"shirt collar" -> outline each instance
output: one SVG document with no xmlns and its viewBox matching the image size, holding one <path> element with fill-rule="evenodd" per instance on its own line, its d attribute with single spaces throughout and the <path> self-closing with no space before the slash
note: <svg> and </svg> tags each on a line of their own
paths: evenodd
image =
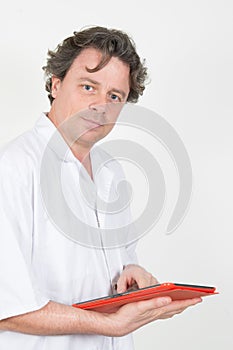
<svg viewBox="0 0 233 350">
<path fill-rule="evenodd" d="M 40 117 L 37 121 L 35 125 L 35 131 L 42 136 L 48 147 L 54 151 L 59 159 L 63 162 L 71 162 L 75 163 L 80 169 L 82 166 L 81 162 L 75 157 L 67 144 L 52 121 L 47 117 L 46 113 L 42 113 Z M 107 192 L 108 192 L 112 182 L 114 175 L 113 171 L 109 165 L 109 160 L 113 159 L 106 153 L 102 151 L 102 154 L 98 151 L 99 147 L 93 147 L 90 153 L 93 171 L 94 181 L 98 187 L 101 187 L 101 183 L 104 182 L 107 187 Z"/>
<path fill-rule="evenodd" d="M 47 113 L 42 113 L 40 117 L 37 121 L 35 125 L 35 131 L 41 135 L 49 148 L 53 150 L 61 161 L 68 162 L 74 162 L 81 166 L 81 164 L 79 160 L 75 157 L 67 144 L 56 127 L 46 114 Z"/>
</svg>

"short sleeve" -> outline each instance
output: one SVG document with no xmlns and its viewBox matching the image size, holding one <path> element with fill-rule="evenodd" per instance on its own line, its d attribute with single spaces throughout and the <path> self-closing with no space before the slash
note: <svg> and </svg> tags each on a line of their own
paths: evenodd
<svg viewBox="0 0 233 350">
<path fill-rule="evenodd" d="M 0 156 L 0 223 L 1 227 L 0 234 L 0 319 L 4 319 L 13 316 L 37 310 L 43 307 L 49 300 L 40 294 L 33 276 L 31 265 L 33 254 L 33 176 L 29 166 L 10 155 L 6 152 Z"/>
</svg>

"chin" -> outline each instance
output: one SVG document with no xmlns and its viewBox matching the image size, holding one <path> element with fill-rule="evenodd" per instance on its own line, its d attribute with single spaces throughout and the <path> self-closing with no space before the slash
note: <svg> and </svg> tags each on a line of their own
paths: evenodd
<svg viewBox="0 0 233 350">
<path fill-rule="evenodd" d="M 77 140 L 78 142 L 79 143 L 80 143 L 89 147 L 91 147 L 97 142 L 103 138 L 105 136 L 102 136 L 102 137 L 98 135 L 99 136 L 95 135 L 97 136 L 89 135 L 86 135 L 81 137 Z M 89 134 L 89 132 L 87 133 Z"/>
</svg>

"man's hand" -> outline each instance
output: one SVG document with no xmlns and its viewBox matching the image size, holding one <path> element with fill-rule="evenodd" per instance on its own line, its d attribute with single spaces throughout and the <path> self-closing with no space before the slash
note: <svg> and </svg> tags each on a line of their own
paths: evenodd
<svg viewBox="0 0 233 350">
<path fill-rule="evenodd" d="M 173 317 L 173 316 L 182 312 L 187 308 L 197 304 L 203 300 L 200 298 L 190 299 L 178 301 L 172 301 L 170 297 L 163 297 L 161 298 L 155 298 L 145 301 L 136 302 L 127 304 L 123 306 L 115 313 L 107 315 L 110 321 L 106 323 L 109 324 L 109 328 L 110 335 L 115 336 L 122 336 L 126 335 L 147 324 L 153 321 L 160 319 L 165 319 Z"/>
<path fill-rule="evenodd" d="M 54 302 L 50 302 L 41 309 L 29 313 L 8 318 L 0 321 L 0 330 L 18 332 L 35 335 L 55 335 L 78 334 L 95 334 L 113 337 L 123 336 L 155 320 L 169 318 L 183 311 L 188 307 L 196 304 L 202 300 L 200 298 L 178 301 L 173 301 L 168 297 L 163 297 L 127 304 L 121 307 L 118 311 L 111 314 L 101 313 L 93 311 L 78 309 L 73 307 L 60 304 Z"/>
<path fill-rule="evenodd" d="M 120 293 L 127 291 L 127 289 L 135 285 L 135 284 L 140 288 L 144 288 L 158 283 L 157 279 L 150 273 L 145 270 L 145 269 L 138 265 L 130 264 L 125 267 L 117 283 L 117 292 Z"/>
<path fill-rule="evenodd" d="M 37 335 L 94 334 L 117 337 L 126 335 L 147 324 L 156 320 L 169 318 L 184 311 L 188 307 L 194 305 L 202 301 L 201 298 L 177 301 L 172 301 L 170 297 L 161 297 L 127 304 L 121 307 L 115 312 L 109 314 L 86 310 L 79 309 L 57 303 L 51 301 L 41 309 L 21 315 L 8 318 L 0 321 L 0 330 L 11 331 Z M 144 269 L 137 265 L 127 265 L 123 271 L 118 281 L 118 292 L 124 292 L 135 284 L 140 288 L 148 287 L 159 282 L 154 277 Z"/>
</svg>

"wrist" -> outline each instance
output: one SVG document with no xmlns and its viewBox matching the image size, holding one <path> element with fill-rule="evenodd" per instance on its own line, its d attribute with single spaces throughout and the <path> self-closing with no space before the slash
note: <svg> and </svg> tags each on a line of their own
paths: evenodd
<svg viewBox="0 0 233 350">
<path fill-rule="evenodd" d="M 126 331 L 127 329 L 125 322 L 125 320 L 120 317 L 119 316 L 118 311 L 110 314 L 105 314 L 106 319 L 108 336 L 117 337 L 119 337 L 127 335 L 129 332 Z"/>
<path fill-rule="evenodd" d="M 85 328 L 84 333 L 89 334 L 93 334 L 106 336 L 113 337 L 117 337 L 125 335 L 122 330 L 124 330 L 124 326 L 121 321 L 120 323 L 118 320 L 117 313 L 102 313 L 94 311 L 81 310 L 86 313 L 85 314 L 86 325 L 83 327 Z"/>
</svg>

